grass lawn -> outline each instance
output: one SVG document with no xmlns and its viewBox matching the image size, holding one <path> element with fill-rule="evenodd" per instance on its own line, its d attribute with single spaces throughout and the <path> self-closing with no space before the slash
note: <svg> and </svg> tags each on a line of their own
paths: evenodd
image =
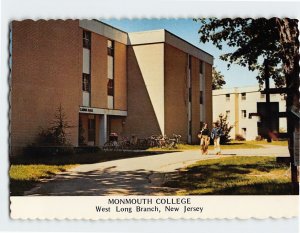
<svg viewBox="0 0 300 233">
<path fill-rule="evenodd" d="M 232 140 L 231 142 L 225 145 L 221 145 L 221 149 L 254 149 L 263 148 L 265 144 L 266 145 L 284 146 L 288 146 L 288 142 L 286 141 L 273 141 L 270 143 L 264 140 L 262 141 L 240 141 Z M 146 151 L 174 151 L 193 150 L 200 150 L 200 146 L 199 145 L 179 144 L 177 149 L 159 148 L 150 148 Z M 214 146 L 213 145 L 209 145 L 209 150 L 213 150 Z"/>
<path fill-rule="evenodd" d="M 247 141 L 233 141 L 225 145 L 221 145 L 221 149 L 252 149 L 263 148 L 263 146 L 261 145 L 255 144 L 251 142 L 250 143 Z M 177 149 L 159 148 L 149 148 L 148 151 L 175 151 L 192 150 L 200 150 L 200 146 L 198 145 L 180 144 L 179 144 Z M 209 145 L 209 150 L 213 150 L 214 148 L 214 146 L 213 145 Z"/>
<path fill-rule="evenodd" d="M 10 177 L 10 191 L 12 195 L 22 195 L 24 191 L 29 190 L 35 186 L 39 181 L 39 180 L 44 178 L 48 178 L 60 172 L 62 172 L 75 166 L 76 165 L 48 165 L 36 164 L 34 165 L 11 165 L 9 173 Z"/>
<path fill-rule="evenodd" d="M 276 163 L 276 158 L 259 156 L 253 157 L 236 156 L 234 157 L 225 157 L 217 159 L 213 159 L 202 161 L 190 166 L 185 169 L 171 175 L 169 180 L 163 185 L 168 187 L 179 188 L 174 195 L 291 195 L 290 176 L 289 167 L 283 164 Z"/>
<path fill-rule="evenodd" d="M 259 145 L 268 145 L 283 146 L 288 146 L 288 142 L 287 140 L 279 141 L 274 141 L 270 142 L 270 143 L 265 140 L 261 140 L 263 141 L 248 141 L 248 143 Z"/>
</svg>

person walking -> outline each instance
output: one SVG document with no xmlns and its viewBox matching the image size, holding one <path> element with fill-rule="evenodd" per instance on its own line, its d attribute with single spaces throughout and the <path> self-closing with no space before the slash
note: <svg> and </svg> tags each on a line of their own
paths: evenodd
<svg viewBox="0 0 300 233">
<path fill-rule="evenodd" d="M 198 136 L 198 137 L 200 140 L 201 154 L 203 155 L 207 155 L 208 153 L 208 148 L 210 140 L 209 133 L 210 133 L 206 123 L 205 122 L 201 130 L 199 131 Z"/>
<path fill-rule="evenodd" d="M 216 122 L 213 124 L 213 128 L 211 134 L 211 138 L 213 139 L 214 143 L 214 147 L 216 154 L 216 155 L 220 155 L 221 154 L 220 139 L 220 138 L 223 134 L 222 130 L 219 125 L 218 122 Z"/>
</svg>

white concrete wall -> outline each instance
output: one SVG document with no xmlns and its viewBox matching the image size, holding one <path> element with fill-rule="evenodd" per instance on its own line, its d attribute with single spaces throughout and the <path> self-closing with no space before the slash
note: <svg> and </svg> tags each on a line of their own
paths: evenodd
<svg viewBox="0 0 300 233">
<path fill-rule="evenodd" d="M 147 89 L 150 99 L 162 133 L 163 135 L 165 130 L 164 121 L 164 61 L 164 45 L 163 43 L 157 44 L 137 46 L 133 46 L 133 48 L 140 70 L 142 74 L 143 80 Z"/>
<path fill-rule="evenodd" d="M 257 113 L 257 102 L 266 102 L 265 95 L 262 99 L 259 91 L 259 87 L 253 87 L 233 88 L 229 89 L 213 90 L 213 119 L 215 122 L 218 118 L 218 115 L 221 113 L 225 114 L 229 109 L 230 113 L 230 116 L 228 120 L 231 125 L 238 127 L 237 132 L 243 136 L 243 132 L 242 128 L 246 128 L 246 140 L 254 140 L 258 134 L 257 123 L 259 118 L 254 116 L 249 120 L 249 113 Z M 279 102 L 279 112 L 285 112 L 285 102 L 284 97 L 279 94 L 271 94 L 270 99 L 271 102 Z M 283 131 L 287 130 L 286 118 L 280 118 L 279 123 L 279 127 Z M 233 140 L 235 137 L 235 127 L 231 131 L 230 135 Z M 247 114 L 247 118 L 242 118 L 242 110 L 246 110 Z M 235 94 L 236 92 L 238 95 L 238 103 L 236 107 Z M 246 99 L 242 100 L 241 93 L 246 93 Z M 230 94 L 230 99 L 228 102 L 226 99 L 226 94 Z M 235 112 L 237 111 L 238 118 L 235 117 Z"/>
<path fill-rule="evenodd" d="M 90 50 L 85 48 L 83 48 L 83 73 L 90 74 Z"/>
<path fill-rule="evenodd" d="M 235 127 L 236 123 L 235 114 L 235 89 L 231 88 L 233 89 L 227 89 L 217 90 L 213 91 L 213 122 L 217 121 L 219 119 L 219 115 L 222 114 L 226 115 L 226 111 L 230 111 L 230 115 L 228 119 L 230 125 L 232 125 Z M 230 133 L 231 138 L 234 139 L 235 137 L 235 128 L 234 128 L 233 128 Z M 226 94 L 230 94 L 230 99 L 228 102 L 226 99 Z"/>
</svg>

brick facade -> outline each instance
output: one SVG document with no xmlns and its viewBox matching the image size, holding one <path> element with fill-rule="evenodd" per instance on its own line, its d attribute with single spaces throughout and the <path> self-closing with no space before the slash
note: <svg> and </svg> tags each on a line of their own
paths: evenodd
<svg viewBox="0 0 300 233">
<path fill-rule="evenodd" d="M 200 104 L 199 57 L 208 60 L 205 64 L 205 96 L 206 104 L 205 115 L 206 121 L 211 127 L 212 119 L 212 95 L 211 84 L 212 56 L 202 51 L 168 32 L 161 30 L 135 35 L 133 39 L 137 44 L 132 44 L 127 40 L 128 34 L 97 21 L 63 20 L 36 21 L 27 20 L 12 22 L 12 74 L 11 97 L 11 136 L 12 154 L 18 154 L 25 146 L 34 142 L 41 128 L 48 128 L 54 117 L 55 110 L 61 105 L 70 124 L 75 127 L 70 129 L 70 141 L 74 146 L 78 146 L 79 130 L 79 118 L 82 124 L 84 137 L 87 145 L 89 121 L 89 117 L 95 119 L 95 139 L 93 145 L 100 146 L 106 141 L 109 132 L 117 132 L 121 136 L 146 138 L 154 134 L 165 134 L 169 136 L 176 134 L 182 135 L 182 141 L 187 142 L 189 133 L 188 118 L 189 93 L 188 86 L 188 62 L 191 55 L 191 138 L 191 143 L 198 143 L 197 135 L 200 125 Z M 108 40 L 113 41 L 113 67 L 114 98 L 113 109 L 108 107 Z M 90 98 L 88 104 L 83 106 L 83 67 L 90 67 Z M 83 31 L 90 31 L 91 37 L 91 46 L 90 50 L 83 49 Z M 159 41 L 151 43 L 151 39 Z M 103 134 L 102 129 L 108 130 Z M 168 41 L 161 41 L 163 37 Z M 86 54 L 90 54 L 88 59 Z"/>
<path fill-rule="evenodd" d="M 75 127 L 70 129 L 70 140 L 72 144 L 77 145 L 78 137 L 78 116 L 79 106 L 81 99 L 80 93 L 81 89 L 82 70 L 82 37 L 78 25 L 78 20 L 55 21 L 53 20 L 46 21 L 42 20 L 38 21 L 25 20 L 20 22 L 15 20 L 12 24 L 12 63 L 11 102 L 11 137 L 12 153 L 17 153 L 25 146 L 33 142 L 42 128 L 46 128 L 50 126 L 50 122 L 54 119 L 55 110 L 61 105 L 66 114 L 69 123 Z"/>
</svg>

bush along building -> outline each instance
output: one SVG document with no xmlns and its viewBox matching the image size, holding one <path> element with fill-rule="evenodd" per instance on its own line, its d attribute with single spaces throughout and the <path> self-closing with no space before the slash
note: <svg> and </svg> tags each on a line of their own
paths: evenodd
<svg viewBox="0 0 300 233">
<path fill-rule="evenodd" d="M 210 127 L 212 123 L 212 91 L 211 86 L 213 57 L 209 54 L 164 29 L 144 32 L 127 33 L 97 20 L 37 20 L 12 21 L 11 28 L 12 55 L 11 60 L 11 119 L 10 124 L 11 154 L 16 155 L 25 147 L 35 142 L 42 128 L 47 128 L 53 119 L 55 112 L 60 105 L 63 110 L 69 126 L 73 126 L 68 128 L 69 142 L 74 146 L 86 145 L 91 146 L 101 146 L 108 140 L 108 136 L 112 131 L 121 136 L 130 137 L 134 135 L 139 138 L 146 138 L 154 134 L 171 135 L 180 133 L 182 141 L 189 143 L 198 143 L 197 133 L 200 127 L 201 122 L 207 122 Z"/>
<path fill-rule="evenodd" d="M 287 133 L 287 123 L 286 118 L 282 117 L 281 118 L 275 117 L 281 112 L 285 112 L 286 106 L 285 95 L 277 94 L 270 94 L 271 107 L 270 109 L 271 113 L 266 113 L 266 94 L 261 93 L 258 86 L 252 86 L 250 87 L 246 87 L 222 89 L 213 91 L 213 100 L 214 104 L 213 109 L 213 119 L 217 120 L 220 114 L 227 115 L 228 124 L 233 126 L 233 128 L 230 132 L 231 139 L 241 139 L 252 140 L 270 137 L 273 139 L 279 138 L 279 134 Z M 265 126 L 268 122 L 269 129 Z M 267 118 L 270 114 L 273 118 Z"/>
</svg>

